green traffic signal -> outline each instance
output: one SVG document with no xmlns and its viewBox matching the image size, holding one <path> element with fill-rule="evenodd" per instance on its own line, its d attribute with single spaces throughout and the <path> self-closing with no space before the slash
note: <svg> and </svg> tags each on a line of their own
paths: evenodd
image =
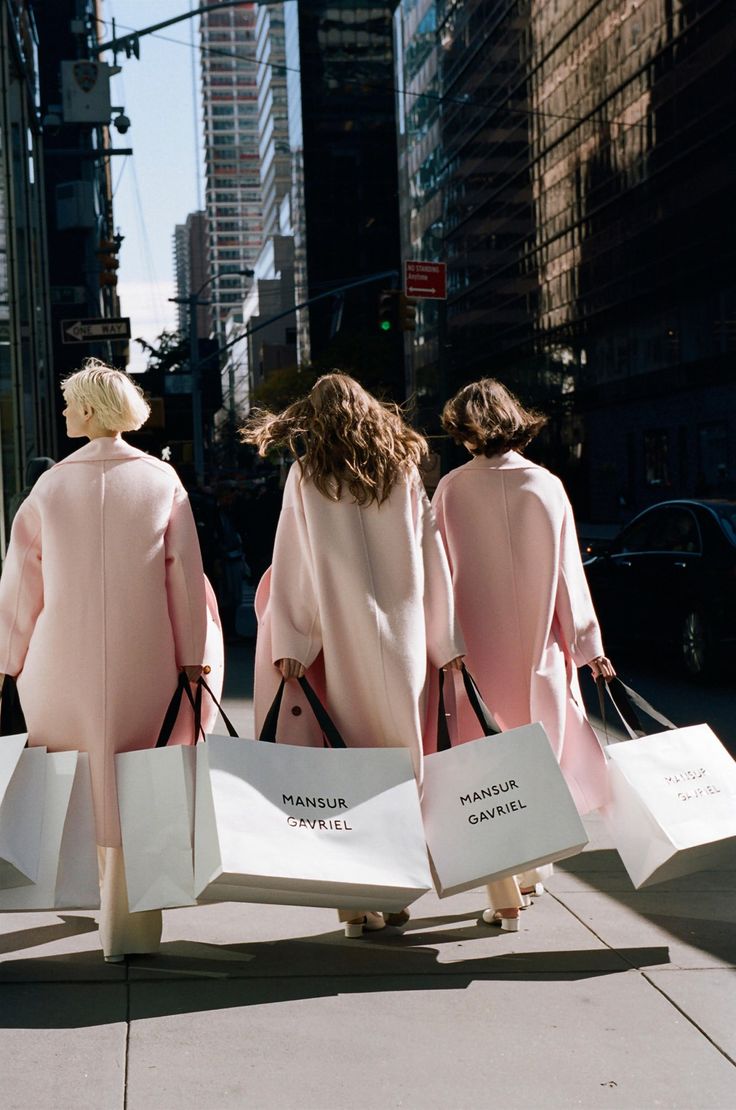
<svg viewBox="0 0 736 1110">
<path fill-rule="evenodd" d="M 380 326 L 381 330 L 387 332 L 391 330 L 392 326 L 391 321 L 385 319 L 381 321 Z"/>
</svg>

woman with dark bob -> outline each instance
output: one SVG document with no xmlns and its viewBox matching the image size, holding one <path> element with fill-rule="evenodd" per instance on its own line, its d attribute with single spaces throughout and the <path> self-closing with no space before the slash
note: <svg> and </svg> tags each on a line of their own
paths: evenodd
<svg viewBox="0 0 736 1110">
<path fill-rule="evenodd" d="M 408 747 L 419 779 L 421 775 L 424 696 L 428 666 L 459 667 L 464 645 L 456 629 L 450 574 L 440 537 L 417 468 L 427 451 L 425 440 L 405 423 L 397 406 L 381 403 L 346 373 L 330 373 L 320 378 L 306 396 L 278 414 L 257 412 L 248 420 L 243 436 L 264 454 L 273 446 L 285 447 L 296 459 L 288 474 L 271 565 L 257 589 L 256 608 L 259 623 L 255 667 L 255 718 L 259 731 L 281 680 L 307 675 L 325 697 L 328 709 L 349 747 Z M 284 698 L 279 739 L 287 743 L 322 746 L 323 740 L 295 682 L 289 682 Z M 395 915 L 341 911 L 347 937 L 408 920 L 408 911 Z"/>
<path fill-rule="evenodd" d="M 594 810 L 606 801 L 606 760 L 584 713 L 576 668 L 588 664 L 594 676 L 612 677 L 615 672 L 604 650 L 580 555 L 571 505 L 559 479 L 521 454 L 547 421 L 543 415 L 526 409 L 498 380 L 487 378 L 463 387 L 443 408 L 442 423 L 447 432 L 474 457 L 441 479 L 432 502 L 451 568 L 458 618 L 467 644 L 467 665 L 503 730 L 541 721 L 581 814 Z M 489 885 L 490 910 L 484 911 L 483 919 L 509 930 L 518 929 L 519 909 L 532 893 L 541 893 L 542 869 Z M 458 740 L 467 741 L 477 737 L 478 725 L 465 699 L 457 697 Z"/>
</svg>

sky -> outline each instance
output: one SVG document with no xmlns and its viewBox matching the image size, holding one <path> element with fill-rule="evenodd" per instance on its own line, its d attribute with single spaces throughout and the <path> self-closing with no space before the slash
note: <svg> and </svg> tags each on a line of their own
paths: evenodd
<svg viewBox="0 0 736 1110">
<path fill-rule="evenodd" d="M 132 124 L 125 136 L 112 129 L 113 145 L 133 148 L 133 156 L 113 158 L 114 214 L 116 229 L 125 237 L 119 257 L 118 286 L 122 315 L 131 317 L 130 371 L 145 370 L 145 356 L 134 339 L 139 336 L 151 341 L 164 329 L 176 327 L 176 307 L 166 299 L 175 294 L 172 239 L 175 225 L 198 207 L 198 180 L 202 188 L 201 149 L 201 115 L 199 105 L 199 53 L 190 47 L 190 34 L 198 44 L 198 20 L 186 21 L 140 40 L 140 59 L 117 56 L 123 71 L 112 79 L 112 103 L 123 107 Z M 114 16 L 118 34 L 151 25 L 200 5 L 192 0 L 104 0 L 102 18 L 109 24 Z M 195 62 L 197 108 L 193 105 L 192 58 Z M 101 57 L 112 65 L 111 52 Z M 104 38 L 112 37 L 109 25 Z"/>
</svg>

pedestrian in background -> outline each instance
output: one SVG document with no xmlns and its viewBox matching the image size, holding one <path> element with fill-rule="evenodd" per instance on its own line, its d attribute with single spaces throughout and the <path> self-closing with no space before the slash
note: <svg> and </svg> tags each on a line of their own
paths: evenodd
<svg viewBox="0 0 736 1110">
<path fill-rule="evenodd" d="M 153 746 L 182 668 L 193 681 L 203 670 L 207 621 L 206 589 L 196 531 L 187 496 L 172 467 L 126 444 L 120 433 L 141 428 L 151 411 L 138 386 L 125 374 L 89 359 L 81 370 L 68 377 L 62 385 L 68 436 L 91 441 L 41 476 L 16 516 L 0 584 L 0 671 L 15 677 L 32 745 L 46 745 L 50 751 L 77 750 L 89 753 L 101 883 L 100 937 L 106 960 L 120 961 L 126 954 L 155 952 L 160 945 L 161 911 L 128 914 L 115 778 L 115 753 Z M 191 712 L 178 720 L 171 743 L 193 742 Z"/>
<path fill-rule="evenodd" d="M 424 439 L 405 424 L 397 407 L 380 403 L 347 374 L 331 373 L 319 379 L 307 397 L 278 414 L 256 413 L 247 422 L 243 436 L 264 454 L 272 447 L 285 447 L 298 458 L 288 473 L 271 566 L 259 584 L 255 602 L 259 622 L 255 672 L 255 717 L 259 732 L 281 680 L 307 675 L 326 700 L 327 708 L 349 747 L 409 747 L 419 779 L 422 771 L 422 731 L 428 655 L 434 666 L 456 667 L 464 647 L 456 626 L 448 565 L 417 467 L 427 452 Z M 322 745 L 322 735 L 294 700 L 285 700 L 280 738 L 286 743 Z M 408 920 L 408 913 L 385 915 L 340 911 L 347 937 Z"/>
<path fill-rule="evenodd" d="M 497 380 L 485 379 L 463 387 L 445 406 L 441 420 L 446 431 L 474 457 L 441 479 L 432 501 L 450 565 L 458 616 L 467 646 L 466 663 L 503 730 L 539 721 L 543 724 L 581 815 L 599 807 L 607 798 L 606 760 L 584 711 L 576 668 L 588 664 L 594 676 L 612 677 L 615 673 L 605 654 L 581 559 L 571 505 L 559 479 L 521 454 L 547 421 L 543 415 L 528 410 Z M 509 879 L 489 885 L 491 908 L 483 917 L 508 929 L 516 928 L 524 894 L 535 892 L 544 875 L 540 870 Z M 479 726 L 464 697 L 456 698 L 458 741 L 476 739 Z"/>
</svg>

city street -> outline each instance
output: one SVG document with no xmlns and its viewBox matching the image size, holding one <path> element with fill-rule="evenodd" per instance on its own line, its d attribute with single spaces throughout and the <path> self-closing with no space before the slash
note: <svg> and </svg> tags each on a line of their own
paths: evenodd
<svg viewBox="0 0 736 1110">
<path fill-rule="evenodd" d="M 331 910 L 225 904 L 166 912 L 162 955 L 130 959 L 126 967 L 103 964 L 91 913 L 5 915 L 0 920 L 0 1058 L 3 1110 L 220 1110 L 225 1108 L 338 1110 L 358 1098 L 388 1108 L 468 1108 L 496 1104 L 512 1108 L 725 1109 L 733 1105 L 736 1069 L 736 870 L 705 872 L 635 893 L 598 817 L 588 821 L 591 842 L 583 854 L 559 866 L 548 892 L 523 913 L 520 933 L 508 935 L 478 923 L 484 895 L 478 890 L 441 902 L 433 894 L 421 898 L 403 935 L 389 931 L 346 941 Z M 691 697 L 673 680 L 627 672 L 625 677 L 673 717 L 716 720 L 705 691 Z M 252 735 L 251 644 L 231 646 L 226 706 L 244 735 Z M 732 728 L 724 690 L 718 690 L 718 730 Z"/>
<path fill-rule="evenodd" d="M 675 663 L 642 660 L 641 656 L 631 656 L 616 653 L 614 663 L 622 680 L 678 726 L 708 723 L 731 754 L 736 756 L 736 685 L 732 676 L 710 684 L 695 682 L 682 675 Z M 581 684 L 589 711 L 598 714 L 598 701 L 595 689 L 586 672 L 581 671 Z M 652 731 L 657 730 L 653 724 Z"/>
</svg>

